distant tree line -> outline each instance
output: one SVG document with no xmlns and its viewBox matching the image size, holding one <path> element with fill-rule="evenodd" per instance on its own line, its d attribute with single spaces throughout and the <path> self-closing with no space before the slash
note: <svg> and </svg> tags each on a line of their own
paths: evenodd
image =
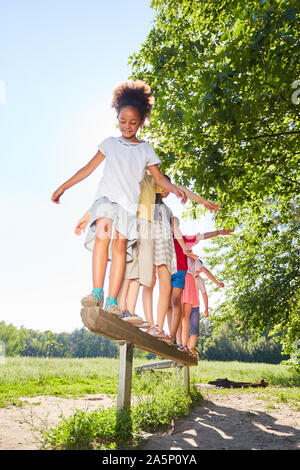
<svg viewBox="0 0 300 470">
<path fill-rule="evenodd" d="M 76 329 L 70 333 L 63 332 L 61 333 L 54 333 L 49 330 L 42 332 L 22 327 L 18 329 L 11 324 L 7 325 L 3 320 L 0 324 L 0 340 L 5 343 L 5 352 L 7 356 L 22 356 L 45 357 L 99 357 L 97 356 L 116 358 L 118 355 L 118 345 L 107 338 L 93 334 L 84 328 Z"/>
<path fill-rule="evenodd" d="M 92 333 L 84 328 L 76 329 L 70 333 L 54 333 L 49 330 L 42 332 L 22 327 L 18 328 L 1 320 L 0 325 L 0 341 L 4 342 L 6 356 L 54 357 L 80 358 L 89 357 L 102 357 L 117 358 L 119 353 L 118 344 L 112 340 Z M 279 363 L 288 357 L 282 356 L 281 345 L 275 340 L 263 335 L 256 339 L 250 333 L 248 336 L 239 334 L 234 326 L 229 324 L 222 324 L 218 329 L 213 327 L 210 322 L 200 320 L 200 334 L 197 347 L 201 359 L 226 361 L 230 361 Z M 154 354 L 148 353 L 135 348 L 134 353 L 135 357 L 139 357 L 147 359 L 155 358 Z"/>
<path fill-rule="evenodd" d="M 274 337 L 268 337 L 267 332 L 257 337 L 252 333 L 245 334 L 241 334 L 233 324 L 227 323 L 222 323 L 218 328 L 214 327 L 209 323 L 204 322 L 200 322 L 200 335 L 197 347 L 201 359 L 209 360 L 226 361 L 257 362 L 271 363 L 276 364 L 288 359 L 289 355 L 283 355 L 282 350 L 282 346 L 278 340 Z"/>
</svg>

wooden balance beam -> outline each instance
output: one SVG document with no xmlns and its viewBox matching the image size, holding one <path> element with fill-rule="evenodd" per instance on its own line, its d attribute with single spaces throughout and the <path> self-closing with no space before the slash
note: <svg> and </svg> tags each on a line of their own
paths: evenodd
<svg viewBox="0 0 300 470">
<path fill-rule="evenodd" d="M 190 355 L 184 351 L 180 351 L 173 345 L 169 345 L 163 341 L 152 336 L 133 325 L 120 319 L 116 316 L 98 307 L 90 307 L 81 309 L 81 316 L 83 323 L 91 332 L 117 341 L 120 345 L 119 372 L 118 381 L 117 408 L 118 411 L 124 408 L 130 409 L 131 397 L 132 366 L 134 346 L 148 352 L 153 353 L 184 365 L 184 375 L 186 386 L 190 391 L 190 379 L 189 366 L 198 365 L 198 359 Z"/>
<path fill-rule="evenodd" d="M 170 368 L 174 367 L 176 368 L 180 368 L 184 367 L 184 364 L 177 362 L 169 360 L 165 360 L 167 361 L 162 361 L 150 363 L 144 365 L 138 366 L 136 366 L 136 370 L 140 372 L 142 372 L 148 370 L 162 369 L 166 368 Z"/>
</svg>

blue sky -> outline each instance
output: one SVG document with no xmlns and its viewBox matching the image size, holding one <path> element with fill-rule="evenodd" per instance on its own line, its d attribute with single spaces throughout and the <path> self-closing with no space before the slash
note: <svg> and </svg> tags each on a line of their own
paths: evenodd
<svg viewBox="0 0 300 470">
<path fill-rule="evenodd" d="M 84 237 L 75 237 L 74 232 L 75 223 L 92 203 L 102 171 L 101 166 L 87 179 L 70 189 L 62 196 L 60 205 L 53 204 L 50 200 L 53 191 L 86 163 L 96 153 L 98 143 L 110 135 L 118 135 L 115 114 L 110 107 L 113 87 L 130 76 L 129 55 L 138 50 L 150 30 L 154 13 L 148 0 L 104 0 L 0 0 L 0 145 L 1 167 L 1 272 L 0 276 L 1 302 L 0 321 L 43 331 L 49 329 L 56 332 L 67 331 L 82 327 L 80 316 L 80 298 L 91 290 L 91 254 L 83 246 Z M 182 222 L 183 232 L 189 234 L 213 230 L 213 225 L 209 216 L 198 222 Z M 172 194 L 166 201 L 178 216 L 183 208 Z M 195 252 L 201 253 L 204 243 Z"/>
</svg>

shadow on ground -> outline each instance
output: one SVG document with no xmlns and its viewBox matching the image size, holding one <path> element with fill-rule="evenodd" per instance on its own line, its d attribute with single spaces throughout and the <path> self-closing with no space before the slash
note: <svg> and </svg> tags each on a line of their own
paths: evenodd
<svg viewBox="0 0 300 470">
<path fill-rule="evenodd" d="M 173 431 L 169 434 L 153 435 L 140 449 L 186 450 L 291 450 L 300 449 L 300 438 L 299 417 L 298 413 L 298 427 L 295 421 L 296 414 L 283 405 L 280 409 L 267 412 L 261 409 L 264 405 L 259 406 L 249 398 L 251 402 L 250 406 L 237 409 L 230 406 L 222 406 L 217 399 L 205 400 L 199 405 L 195 406 L 189 416 L 178 420 L 175 424 Z M 288 421 L 290 425 L 281 423 Z"/>
</svg>

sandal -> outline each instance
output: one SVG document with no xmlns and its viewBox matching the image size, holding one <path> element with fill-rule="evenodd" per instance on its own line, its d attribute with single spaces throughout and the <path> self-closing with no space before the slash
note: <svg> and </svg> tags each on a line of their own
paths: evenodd
<svg viewBox="0 0 300 470">
<path fill-rule="evenodd" d="M 156 325 L 151 327 L 147 330 L 147 333 L 160 339 L 162 339 L 164 336 L 163 331 L 159 329 L 160 328 Z"/>
<path fill-rule="evenodd" d="M 158 338 L 158 339 L 163 341 L 167 343 L 168 344 L 173 344 L 173 342 L 172 338 L 168 335 L 156 325 L 147 330 L 147 333 Z"/>
<path fill-rule="evenodd" d="M 153 327 L 152 325 L 149 329 L 148 327 L 147 333 L 152 334 L 150 333 L 154 332 L 154 330 L 159 329 L 157 327 L 153 325 Z"/>
<path fill-rule="evenodd" d="M 174 341 L 172 337 L 167 334 L 162 330 L 163 335 L 164 333 L 164 338 L 162 338 L 167 344 L 172 345 L 174 344 Z"/>
<path fill-rule="evenodd" d="M 147 331 L 147 333 L 154 336 L 158 336 L 158 335 L 160 331 L 160 330 L 157 325 L 154 325 L 150 327 Z"/>
<path fill-rule="evenodd" d="M 91 294 L 90 294 L 86 296 L 81 299 L 81 303 L 83 307 L 91 307 L 98 306 L 101 308 L 103 307 L 104 297 L 104 293 L 103 289 L 99 288 L 96 288 L 92 290 Z"/>
<path fill-rule="evenodd" d="M 196 349 L 194 348 L 190 348 L 191 353 L 196 357 L 199 358 L 199 355 Z"/>
<path fill-rule="evenodd" d="M 186 346 L 180 345 L 178 349 L 180 351 L 189 353 L 189 348 Z"/>
<path fill-rule="evenodd" d="M 123 311 L 122 310 L 117 303 L 117 302 L 116 298 L 112 297 L 108 297 L 107 296 L 105 305 L 104 310 L 117 316 L 120 317 L 123 315 Z"/>
<path fill-rule="evenodd" d="M 196 354 L 192 351 L 193 350 L 188 347 L 186 347 L 186 349 L 187 353 L 191 356 L 196 357 Z"/>
<path fill-rule="evenodd" d="M 144 320 L 135 314 L 131 314 L 128 310 L 124 310 L 120 318 L 121 319 L 136 326 L 140 327 L 140 325 L 144 322 L 142 321 Z"/>
</svg>

